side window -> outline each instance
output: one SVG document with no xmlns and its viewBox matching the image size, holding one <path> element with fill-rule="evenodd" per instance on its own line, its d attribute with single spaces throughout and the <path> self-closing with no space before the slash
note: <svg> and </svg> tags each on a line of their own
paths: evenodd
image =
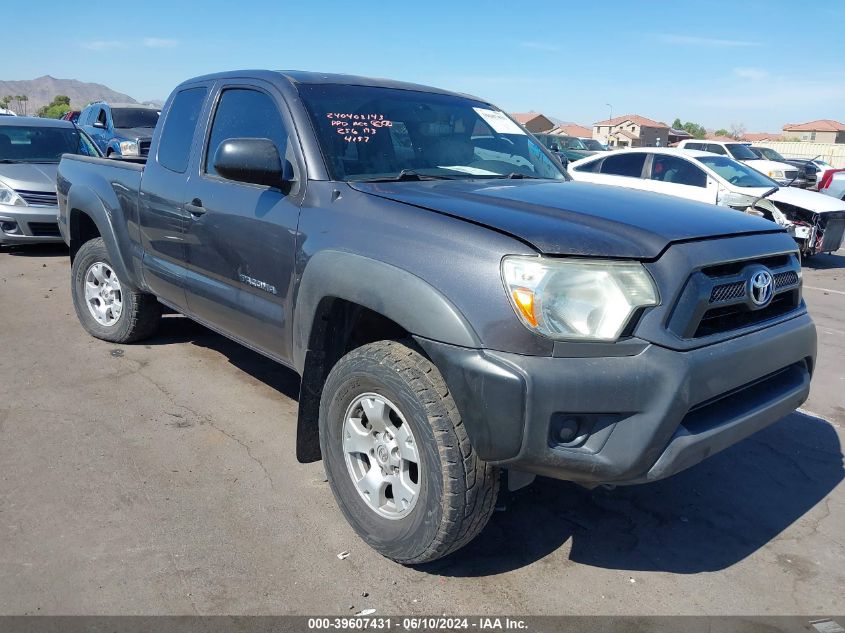
<svg viewBox="0 0 845 633">
<path fill-rule="evenodd" d="M 700 143 L 688 143 L 684 144 L 683 149 L 698 150 L 703 150 L 705 147 L 705 145 Z"/>
<path fill-rule="evenodd" d="M 604 159 L 601 169 L 601 173 L 636 178 L 641 178 L 643 167 L 645 162 L 646 154 L 642 153 L 630 153 L 624 152 L 616 155 L 610 156 Z"/>
<path fill-rule="evenodd" d="M 713 153 L 721 155 L 727 155 L 725 148 L 720 145 L 711 143 L 707 145 L 707 151 Z"/>
<path fill-rule="evenodd" d="M 655 154 L 653 159 L 652 168 L 650 179 L 652 180 L 684 185 L 700 187 L 706 187 L 707 178 L 705 172 L 692 163 L 676 156 L 663 155 Z"/>
<path fill-rule="evenodd" d="M 283 164 L 287 161 L 291 166 L 295 165 L 288 141 L 288 133 L 275 103 L 271 97 L 260 91 L 249 89 L 228 89 L 223 92 L 216 109 L 207 148 L 204 170 L 207 174 L 216 175 L 214 167 L 214 158 L 221 143 L 229 138 L 267 138 L 274 142 L 279 151 Z"/>
<path fill-rule="evenodd" d="M 601 158 L 599 159 L 590 161 L 571 168 L 575 171 L 583 172 L 600 173 L 602 164 L 605 159 Z"/>
<path fill-rule="evenodd" d="M 107 126 L 107 117 L 105 108 L 100 107 L 98 111 L 97 117 L 97 121 L 105 126 Z"/>
<path fill-rule="evenodd" d="M 193 137 L 199 116 L 207 94 L 207 87 L 197 87 L 180 91 L 175 97 L 167 114 L 159 143 L 157 159 L 159 164 L 172 171 L 183 174 L 187 169 Z"/>
</svg>

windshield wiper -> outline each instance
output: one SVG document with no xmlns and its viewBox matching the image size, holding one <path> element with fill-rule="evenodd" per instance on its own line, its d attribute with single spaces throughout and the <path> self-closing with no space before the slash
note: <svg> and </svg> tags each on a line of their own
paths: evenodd
<svg viewBox="0 0 845 633">
<path fill-rule="evenodd" d="M 429 180 L 450 180 L 455 178 L 450 176 L 440 175 L 431 175 L 421 174 L 409 169 L 403 169 L 395 176 L 378 177 L 359 180 L 358 182 L 368 182 L 370 183 L 385 182 L 418 181 Z"/>
<path fill-rule="evenodd" d="M 507 179 L 543 179 L 538 176 L 521 173 L 515 172 L 508 173 L 510 174 L 499 176 Z"/>
</svg>

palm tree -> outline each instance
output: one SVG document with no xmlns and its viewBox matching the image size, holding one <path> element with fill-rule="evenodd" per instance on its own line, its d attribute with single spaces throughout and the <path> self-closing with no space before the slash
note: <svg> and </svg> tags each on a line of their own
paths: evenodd
<svg viewBox="0 0 845 633">
<path fill-rule="evenodd" d="M 25 117 L 27 114 L 27 110 L 28 96 L 24 95 L 23 94 L 20 98 L 21 102 L 23 102 L 23 113 Z"/>
</svg>

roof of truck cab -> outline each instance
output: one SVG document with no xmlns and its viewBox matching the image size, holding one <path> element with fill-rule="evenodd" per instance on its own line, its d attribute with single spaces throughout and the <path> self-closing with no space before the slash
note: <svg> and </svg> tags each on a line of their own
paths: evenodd
<svg viewBox="0 0 845 633">
<path fill-rule="evenodd" d="M 230 71 L 205 75 L 187 80 L 185 84 L 201 81 L 218 79 L 247 78 L 262 79 L 271 82 L 277 81 L 281 78 L 286 80 L 293 84 L 334 84 L 377 87 L 426 92 L 470 98 L 487 103 L 485 99 L 462 93 L 440 89 L 435 87 L 389 79 L 368 77 L 354 75 L 291 70 L 246 70 Z"/>
<path fill-rule="evenodd" d="M 14 117 L 0 117 L 0 126 L 29 127 L 60 128 L 75 128 L 72 122 L 59 119 L 55 119 L 35 117 L 16 116 Z"/>
</svg>

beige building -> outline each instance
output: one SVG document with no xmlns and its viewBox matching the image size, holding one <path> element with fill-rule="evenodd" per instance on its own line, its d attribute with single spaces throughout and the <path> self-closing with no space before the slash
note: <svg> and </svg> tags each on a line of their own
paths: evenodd
<svg viewBox="0 0 845 633">
<path fill-rule="evenodd" d="M 817 120 L 811 122 L 800 124 L 788 124 L 783 126 L 784 136 L 791 138 L 796 138 L 802 141 L 807 141 L 819 143 L 845 143 L 845 125 L 835 120 Z"/>
<path fill-rule="evenodd" d="M 667 124 L 659 122 L 637 115 L 625 115 L 594 123 L 592 137 L 602 143 L 615 147 L 643 147 L 666 146 L 669 141 L 670 128 Z"/>
<path fill-rule="evenodd" d="M 510 116 L 532 133 L 537 133 L 546 132 L 552 129 L 556 125 L 549 118 L 539 113 L 531 111 L 527 113 L 510 113 Z"/>
</svg>

